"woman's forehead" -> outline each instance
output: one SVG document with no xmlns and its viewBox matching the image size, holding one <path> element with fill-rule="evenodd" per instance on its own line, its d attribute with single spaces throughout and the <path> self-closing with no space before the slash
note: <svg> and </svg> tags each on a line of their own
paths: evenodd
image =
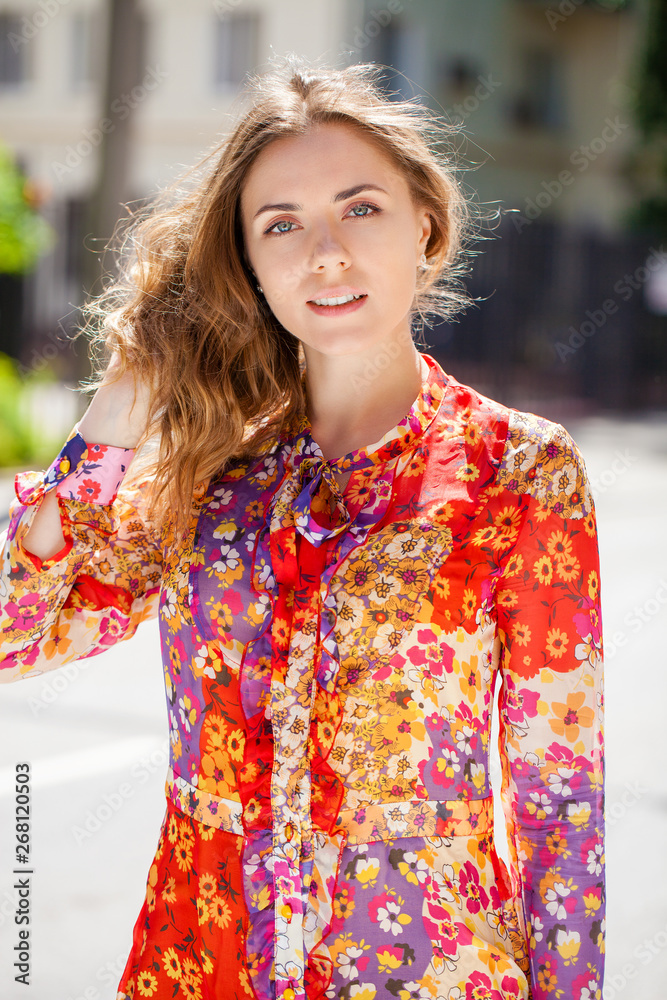
<svg viewBox="0 0 667 1000">
<path fill-rule="evenodd" d="M 347 188 L 355 187 L 362 183 L 393 184 L 402 179 L 402 174 L 390 157 L 377 142 L 352 125 L 336 124 L 316 124 L 303 134 L 277 138 L 264 148 L 247 172 L 242 193 L 243 202 L 252 202 L 267 188 L 274 191 L 279 187 L 286 196 L 299 190 L 313 189 L 321 192 L 330 185 L 332 196 Z"/>
</svg>

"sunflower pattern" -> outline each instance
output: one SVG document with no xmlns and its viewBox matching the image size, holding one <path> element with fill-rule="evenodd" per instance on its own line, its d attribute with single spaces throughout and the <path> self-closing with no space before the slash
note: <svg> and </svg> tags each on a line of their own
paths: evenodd
<svg viewBox="0 0 667 1000">
<path fill-rule="evenodd" d="M 133 453 L 85 442 L 75 430 L 47 474 L 21 474 L 2 551 L 0 680 L 32 677 L 131 636 L 144 619 L 159 616 L 171 745 L 165 817 L 117 998 L 329 1000 L 584 1000 L 601 995 L 604 945 L 604 891 L 601 622 L 595 514 L 581 455 L 562 426 L 490 401 L 448 376 L 430 356 L 422 354 L 423 386 L 408 415 L 379 441 L 333 462 L 325 460 L 305 416 L 250 461 L 234 461 L 219 477 L 196 485 L 187 535 L 158 531 L 147 518 L 144 483 L 123 476 Z M 42 562 L 21 543 L 42 498 L 50 488 L 57 492 L 66 545 L 60 553 Z M 495 847 L 488 745 L 495 694 L 500 712 L 501 789 L 511 858 L 506 867 Z M 333 473 L 351 473 L 344 491 Z"/>
</svg>

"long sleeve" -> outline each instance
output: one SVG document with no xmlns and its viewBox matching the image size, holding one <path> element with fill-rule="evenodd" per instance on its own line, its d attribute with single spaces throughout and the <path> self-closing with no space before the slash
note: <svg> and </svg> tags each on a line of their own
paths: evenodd
<svg viewBox="0 0 667 1000">
<path fill-rule="evenodd" d="M 598 553 L 595 513 L 583 461 L 571 438 L 561 426 L 532 417 L 529 430 L 516 418 L 508 440 L 500 482 L 515 494 L 516 542 L 504 553 L 497 597 L 500 643 L 500 748 L 503 771 L 502 791 L 514 877 L 519 883 L 529 943 L 533 1000 L 600 997 L 604 956 L 603 688 Z"/>
<path fill-rule="evenodd" d="M 16 477 L 16 498 L 10 509 L 10 524 L 0 539 L 2 562 L 0 577 L 0 682 L 12 681 L 52 670 L 70 661 L 102 652 L 119 640 L 131 637 L 142 620 L 156 616 L 163 557 L 157 532 L 144 515 L 144 496 L 141 484 L 119 489 L 133 451 L 86 443 L 75 428 L 47 473 L 24 473 Z M 65 544 L 60 552 L 42 561 L 24 547 L 23 541 L 44 495 L 56 489 Z"/>
</svg>

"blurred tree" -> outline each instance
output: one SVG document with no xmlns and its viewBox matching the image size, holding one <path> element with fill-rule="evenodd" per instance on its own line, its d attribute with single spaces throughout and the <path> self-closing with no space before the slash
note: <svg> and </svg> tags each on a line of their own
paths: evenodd
<svg viewBox="0 0 667 1000">
<path fill-rule="evenodd" d="M 639 201 L 629 220 L 638 227 L 657 231 L 663 235 L 667 229 L 667 0 L 647 0 L 642 42 L 636 75 L 636 89 L 634 103 L 634 117 L 640 136 L 640 141 L 631 158 L 629 173 L 638 190 Z"/>
<path fill-rule="evenodd" d="M 84 256 L 83 285 L 88 294 L 99 292 L 101 279 L 112 268 L 103 250 L 112 238 L 118 219 L 124 214 L 121 207 L 130 197 L 130 173 L 132 146 L 132 124 L 134 104 L 130 96 L 133 89 L 139 82 L 141 51 L 141 22 L 137 0 L 108 0 L 107 19 L 108 26 L 104 90 L 100 110 L 100 127 L 102 138 L 99 149 L 99 164 L 96 182 L 89 203 L 85 228 L 87 252 Z M 84 378 L 89 372 L 87 359 L 80 357 L 78 374 Z"/>
<path fill-rule="evenodd" d="M 37 210 L 40 200 L 39 194 L 33 183 L 19 169 L 10 153 L 0 146 L 0 351 L 18 358 L 21 349 L 24 289 L 22 275 L 34 268 L 40 256 L 52 246 L 55 240 L 55 232 Z"/>
<path fill-rule="evenodd" d="M 8 151 L 0 146 L 0 274 L 22 274 L 34 267 L 40 255 L 51 247 L 55 239 L 54 231 L 36 210 L 39 198 L 31 183 L 19 170 Z"/>
</svg>

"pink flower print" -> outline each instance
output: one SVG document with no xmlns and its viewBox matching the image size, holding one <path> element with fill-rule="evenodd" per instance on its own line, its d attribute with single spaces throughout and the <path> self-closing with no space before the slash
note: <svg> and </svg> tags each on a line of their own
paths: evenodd
<svg viewBox="0 0 667 1000">
<path fill-rule="evenodd" d="M 17 601 L 8 601 L 6 605 L 6 613 L 8 618 L 14 618 L 14 628 L 24 631 L 30 631 L 41 621 L 48 607 L 47 602 L 36 594 L 25 594 Z"/>
<path fill-rule="evenodd" d="M 479 874 L 472 862 L 468 861 L 462 867 L 459 873 L 459 886 L 462 897 L 467 897 L 466 905 L 469 911 L 474 914 L 478 913 L 481 907 L 486 908 L 489 902 L 489 897 L 485 890 L 479 883 Z"/>
<path fill-rule="evenodd" d="M 503 1000 L 501 993 L 494 988 L 489 976 L 476 970 L 468 978 L 466 989 L 465 1000 Z"/>
<path fill-rule="evenodd" d="M 125 633 L 129 619 L 118 612 L 113 608 L 100 622 L 99 630 L 100 632 L 100 644 L 104 646 L 113 645 Z"/>
</svg>

